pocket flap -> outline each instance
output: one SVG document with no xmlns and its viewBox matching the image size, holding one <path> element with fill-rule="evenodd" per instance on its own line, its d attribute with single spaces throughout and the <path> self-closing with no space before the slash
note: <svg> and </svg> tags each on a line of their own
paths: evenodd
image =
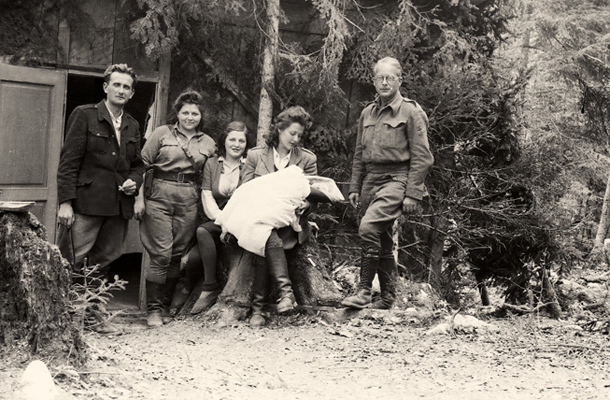
<svg viewBox="0 0 610 400">
<path fill-rule="evenodd" d="M 103 138 L 107 138 L 109 137 L 109 133 L 104 131 L 98 130 L 91 130 L 89 133 L 94 136 Z"/>
<path fill-rule="evenodd" d="M 402 118 L 400 116 L 396 116 L 383 122 L 393 128 L 396 128 L 402 124 L 404 124 L 406 123 L 406 119 L 404 117 Z"/>
<path fill-rule="evenodd" d="M 79 177 L 77 181 L 77 186 L 83 186 L 91 184 L 93 180 L 92 178 L 81 178 Z"/>
</svg>

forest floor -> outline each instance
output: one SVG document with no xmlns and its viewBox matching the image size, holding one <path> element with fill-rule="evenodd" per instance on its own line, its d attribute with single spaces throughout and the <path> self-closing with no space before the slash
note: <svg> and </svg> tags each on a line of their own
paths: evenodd
<svg viewBox="0 0 610 400">
<path fill-rule="evenodd" d="M 390 399 L 610 399 L 610 336 L 598 330 L 591 331 L 569 320 L 551 320 L 536 314 L 518 317 L 484 319 L 492 325 L 486 329 L 459 329 L 452 334 L 428 334 L 429 328 L 442 321 L 428 313 L 412 311 L 368 311 L 338 323 L 320 313 L 274 317 L 266 328 L 251 328 L 244 322 L 220 328 L 211 323 L 192 318 L 174 322 L 157 329 L 146 329 L 144 316 L 133 313 L 115 317 L 115 323 L 125 330 L 120 336 L 105 336 L 88 332 L 89 361 L 85 367 L 75 370 L 70 367 L 52 367 L 51 372 L 59 386 L 78 399 L 100 400 L 117 399 Z M 0 366 L 0 398 L 8 400 L 24 368 L 10 363 Z"/>
</svg>

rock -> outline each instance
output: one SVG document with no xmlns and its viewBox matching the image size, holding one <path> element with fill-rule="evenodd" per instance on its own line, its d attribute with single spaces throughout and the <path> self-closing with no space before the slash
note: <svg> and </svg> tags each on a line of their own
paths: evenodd
<svg viewBox="0 0 610 400">
<path fill-rule="evenodd" d="M 73 400 L 75 397 L 56 387 L 52 377 L 46 365 L 42 361 L 36 360 L 30 363 L 25 370 L 22 376 L 17 390 L 14 395 L 14 400 Z"/>
<path fill-rule="evenodd" d="M 557 290 L 560 296 L 561 297 L 567 300 L 568 303 L 577 302 L 575 301 L 583 302 L 589 304 L 596 302 L 595 295 L 588 288 L 573 281 L 566 279 L 562 279 L 557 286 Z"/>
<path fill-rule="evenodd" d="M 453 326 L 453 332 L 458 333 L 471 333 L 494 332 L 498 332 L 499 328 L 495 325 L 484 322 L 472 316 L 459 314 L 454 317 L 449 316 L 445 317 L 445 322 L 438 325 L 432 328 L 425 333 L 428 335 L 432 335 L 447 334 L 451 333 Z"/>
</svg>

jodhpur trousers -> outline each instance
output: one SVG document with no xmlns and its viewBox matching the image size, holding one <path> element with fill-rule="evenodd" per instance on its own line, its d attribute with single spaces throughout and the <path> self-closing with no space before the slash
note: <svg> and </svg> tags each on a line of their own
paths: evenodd
<svg viewBox="0 0 610 400">
<path fill-rule="evenodd" d="M 402 215 L 402 207 L 405 196 L 407 174 L 375 173 L 369 173 L 364 177 L 360 198 L 363 214 L 359 227 L 359 234 L 365 247 L 380 249 L 380 258 L 392 258 L 392 226 L 395 220 Z"/>
<path fill-rule="evenodd" d="M 141 240 L 150 257 L 150 263 L 146 272 L 146 279 L 155 283 L 164 284 L 167 278 L 176 278 L 179 274 L 180 260 L 185 249 L 195 234 L 198 225 L 197 204 L 199 200 L 197 186 L 193 184 L 154 179 L 151 193 L 149 198 L 145 200 L 146 208 L 140 227 Z"/>
</svg>

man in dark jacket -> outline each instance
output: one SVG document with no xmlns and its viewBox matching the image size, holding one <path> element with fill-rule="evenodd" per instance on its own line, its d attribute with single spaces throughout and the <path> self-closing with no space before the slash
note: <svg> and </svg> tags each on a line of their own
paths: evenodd
<svg viewBox="0 0 610 400">
<path fill-rule="evenodd" d="M 133 96 L 137 77 L 134 71 L 125 64 L 113 64 L 105 70 L 103 87 L 107 98 L 99 103 L 80 106 L 73 111 L 68 120 L 64 145 L 62 149 L 58 172 L 58 221 L 61 225 L 58 240 L 62 254 L 73 263 L 73 268 L 80 268 L 86 255 L 90 265 L 99 265 L 98 277 L 103 278 L 107 275 L 109 264 L 121 255 L 128 227 L 128 220 L 134 216 L 134 198 L 142 183 L 144 166 L 141 156 L 139 124 L 122 109 Z"/>
</svg>

